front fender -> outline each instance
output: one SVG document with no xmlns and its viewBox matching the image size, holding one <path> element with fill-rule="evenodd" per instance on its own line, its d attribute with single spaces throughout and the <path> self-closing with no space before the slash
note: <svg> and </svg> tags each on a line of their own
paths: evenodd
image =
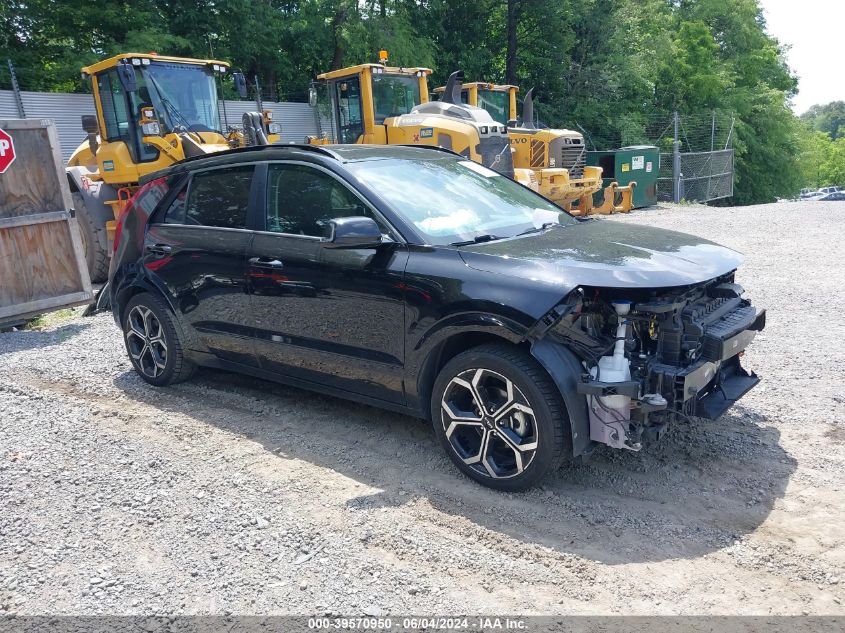
<svg viewBox="0 0 845 633">
<path fill-rule="evenodd" d="M 526 328 L 517 322 L 501 316 L 487 313 L 467 312 L 451 315 L 439 321 L 426 331 L 413 347 L 408 349 L 406 357 L 406 397 L 410 406 L 419 410 L 425 416 L 428 409 L 428 399 L 429 391 L 436 377 L 436 368 L 442 349 L 457 339 L 467 341 L 469 337 L 481 335 L 486 341 L 495 338 L 516 344 L 524 340 Z"/>
<path fill-rule="evenodd" d="M 468 331 L 487 332 L 498 335 L 516 344 L 524 339 L 527 329 L 524 325 L 513 319 L 485 312 L 466 312 L 451 315 L 439 321 L 424 333 L 415 346 L 415 351 L 424 352 L 431 349 L 444 340 L 457 333 Z"/>
<path fill-rule="evenodd" d="M 568 413 L 572 437 L 573 457 L 590 453 L 589 448 L 591 443 L 587 401 L 585 396 L 577 393 L 577 384 L 585 370 L 574 354 L 563 345 L 544 339 L 533 341 L 531 348 L 531 354 L 546 370 L 552 378 L 559 389 Z"/>
</svg>

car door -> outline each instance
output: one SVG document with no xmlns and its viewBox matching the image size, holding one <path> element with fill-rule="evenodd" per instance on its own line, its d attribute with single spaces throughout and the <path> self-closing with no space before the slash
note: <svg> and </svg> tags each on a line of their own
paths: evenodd
<svg viewBox="0 0 845 633">
<path fill-rule="evenodd" d="M 247 218 L 253 194 L 255 165 L 239 165 L 196 172 L 151 223 L 145 237 L 144 266 L 157 285 L 166 290 L 186 329 L 189 340 L 198 340 L 200 351 L 209 351 L 220 359 L 251 366 L 258 366 L 251 337 L 246 329 L 252 312 L 246 287 L 246 252 L 253 235 L 247 228 Z"/>
<path fill-rule="evenodd" d="M 403 274 L 409 253 L 398 240 L 378 248 L 345 250 L 325 248 L 322 237 L 331 218 L 368 215 L 381 223 L 383 230 L 398 238 L 382 218 L 349 185 L 327 169 L 306 163 L 287 162 L 268 164 L 265 189 L 265 231 L 258 231 L 248 250 L 248 286 L 252 300 L 256 350 L 263 369 L 381 400 L 403 402 L 404 321 Z"/>
</svg>

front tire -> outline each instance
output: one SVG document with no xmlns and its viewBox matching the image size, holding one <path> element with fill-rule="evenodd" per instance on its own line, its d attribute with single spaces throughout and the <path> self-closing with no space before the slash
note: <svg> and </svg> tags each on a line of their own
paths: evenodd
<svg viewBox="0 0 845 633">
<path fill-rule="evenodd" d="M 182 344 L 172 314 L 158 297 L 148 293 L 133 296 L 124 309 L 123 324 L 124 342 L 134 369 L 142 379 L 153 385 L 164 386 L 187 380 L 194 373 L 195 367 L 185 356 Z"/>
<path fill-rule="evenodd" d="M 435 382 L 431 403 L 432 419 L 437 436 L 452 461 L 466 475 L 485 486 L 504 491 L 523 491 L 534 485 L 551 470 L 559 467 L 564 458 L 571 453 L 571 432 L 566 410 L 558 390 L 542 367 L 529 355 L 515 346 L 504 344 L 487 344 L 467 351 L 451 359 L 441 371 Z"/>
<path fill-rule="evenodd" d="M 82 195 L 75 191 L 73 195 L 75 214 L 80 232 L 84 255 L 90 278 L 93 283 L 105 282 L 108 276 L 109 262 L 107 231 L 105 226 L 98 227 L 85 205 Z"/>
</svg>

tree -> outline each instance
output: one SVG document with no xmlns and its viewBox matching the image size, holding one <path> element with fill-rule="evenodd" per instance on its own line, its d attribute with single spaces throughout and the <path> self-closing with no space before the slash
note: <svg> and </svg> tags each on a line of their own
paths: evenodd
<svg viewBox="0 0 845 633">
<path fill-rule="evenodd" d="M 822 105 L 814 105 L 800 117 L 802 121 L 810 125 L 811 129 L 829 134 L 831 138 L 835 140 L 841 137 L 845 137 L 845 101 L 835 101 L 830 103 Z"/>
<path fill-rule="evenodd" d="M 24 90 L 82 91 L 89 89 L 79 76 L 79 67 L 114 54 L 136 50 L 227 60 L 251 81 L 257 76 L 265 97 L 305 101 L 310 80 L 322 71 L 376 60 L 379 48 L 388 49 L 392 65 L 433 67 L 432 86 L 441 85 L 452 70 L 463 70 L 468 80 L 484 80 L 535 88 L 536 112 L 541 121 L 555 127 L 583 128 L 600 149 L 646 142 L 663 143 L 674 110 L 687 120 L 708 120 L 713 110 L 735 120 L 736 180 L 734 203 L 762 202 L 792 193 L 809 177 L 811 156 L 819 156 L 818 177 L 836 177 L 835 158 L 845 113 L 843 102 L 813 107 L 801 123 L 788 107 L 798 85 L 784 62 L 782 46 L 766 33 L 759 0 L 62 0 L 6 0 L 0 4 L 0 59 L 12 58 Z M 827 149 L 809 130 L 829 132 Z"/>
</svg>

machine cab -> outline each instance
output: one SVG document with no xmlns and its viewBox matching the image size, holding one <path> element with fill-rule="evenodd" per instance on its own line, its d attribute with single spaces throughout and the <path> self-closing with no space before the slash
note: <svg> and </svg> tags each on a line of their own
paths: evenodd
<svg viewBox="0 0 845 633">
<path fill-rule="evenodd" d="M 427 76 L 431 73 L 430 69 L 417 67 L 411 68 L 392 67 L 376 63 L 369 63 L 320 74 L 312 88 L 312 101 L 317 101 L 321 119 L 329 119 L 331 128 L 330 141 L 344 144 L 361 143 L 387 143 L 386 120 L 410 113 L 416 105 L 428 102 Z"/>
<path fill-rule="evenodd" d="M 227 72 L 229 64 L 213 60 L 193 60 L 148 54 L 129 53 L 107 59 L 82 69 L 83 77 L 90 77 L 97 111 L 96 123 L 89 118 L 84 124 L 99 172 L 110 182 L 135 182 L 142 175 L 168 165 L 184 156 L 173 156 L 173 135 L 187 136 L 187 144 L 224 149 L 228 148 L 220 116 L 216 77 Z M 100 139 L 91 144 L 92 136 Z M 189 154 L 187 147 L 182 153 Z"/>
<path fill-rule="evenodd" d="M 518 87 L 510 85 L 500 85 L 483 82 L 463 83 L 460 100 L 464 103 L 485 109 L 493 119 L 502 124 L 507 125 L 511 124 L 518 118 L 517 111 L 517 97 Z M 445 87 L 439 87 L 434 90 L 435 94 L 442 95 Z"/>
</svg>

